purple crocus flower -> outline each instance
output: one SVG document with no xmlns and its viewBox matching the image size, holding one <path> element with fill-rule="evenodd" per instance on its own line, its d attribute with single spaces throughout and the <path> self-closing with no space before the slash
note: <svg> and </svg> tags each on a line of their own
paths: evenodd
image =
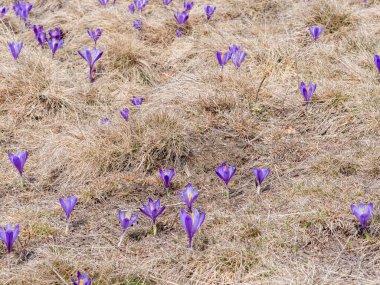
<svg viewBox="0 0 380 285">
<path fill-rule="evenodd" d="M 323 28 L 321 27 L 315 26 L 311 26 L 307 28 L 313 37 L 314 41 L 316 41 L 319 37 L 323 31 Z"/>
<path fill-rule="evenodd" d="M 120 239 L 118 244 L 119 248 L 124 238 L 126 231 L 127 228 L 133 226 L 133 224 L 137 221 L 138 217 L 138 216 L 136 213 L 132 218 L 132 212 L 130 211 L 125 211 L 119 210 L 118 212 L 119 216 L 119 220 L 123 230 L 122 234 L 120 237 Z"/>
<path fill-rule="evenodd" d="M 102 30 L 98 28 L 96 30 L 92 29 L 88 30 L 88 35 L 94 40 L 95 46 L 98 40 L 101 36 L 102 34 Z"/>
<path fill-rule="evenodd" d="M 175 174 L 174 168 L 169 170 L 170 169 L 165 168 L 164 170 L 160 169 L 159 172 L 162 180 L 164 184 L 166 189 L 168 189 L 170 185 L 170 183 Z"/>
<path fill-rule="evenodd" d="M 62 37 L 63 33 L 61 29 L 57 27 L 56 28 L 49 30 L 49 34 L 52 40 L 53 39 L 60 40 Z"/>
<path fill-rule="evenodd" d="M 188 20 L 189 16 L 186 11 L 180 12 L 181 11 L 177 11 L 175 15 L 174 15 L 177 21 L 177 22 L 180 26 L 182 25 Z"/>
<path fill-rule="evenodd" d="M 136 7 L 137 11 L 140 11 L 148 4 L 149 0 L 134 0 L 134 4 Z"/>
<path fill-rule="evenodd" d="M 44 29 L 42 25 L 38 26 L 34 25 L 33 27 L 33 31 L 35 35 L 35 37 L 38 42 L 41 46 L 44 46 L 47 40 L 46 33 L 42 30 Z"/>
<path fill-rule="evenodd" d="M 120 111 L 121 116 L 126 120 L 124 121 L 128 121 L 129 119 L 129 110 L 126 108 Z"/>
<path fill-rule="evenodd" d="M 378 55 L 374 55 L 374 63 L 377 68 L 380 74 L 380 56 Z"/>
<path fill-rule="evenodd" d="M 260 194 L 261 192 L 261 185 L 262 183 L 270 173 L 270 169 L 262 168 L 254 168 L 253 171 L 254 176 L 255 174 L 256 179 L 257 193 Z"/>
<path fill-rule="evenodd" d="M 181 209 L 180 214 L 180 216 L 181 222 L 187 234 L 188 238 L 188 248 L 191 249 L 192 247 L 192 241 L 195 234 L 203 223 L 205 218 L 205 212 L 201 213 L 196 209 L 193 210 L 190 214 L 188 213 L 183 209 Z"/>
<path fill-rule="evenodd" d="M 133 27 L 138 30 L 141 30 L 142 26 L 142 21 L 138 19 L 136 19 L 133 23 Z"/>
<path fill-rule="evenodd" d="M 236 171 L 236 168 L 232 165 L 228 166 L 226 162 L 223 162 L 222 165 L 217 167 L 216 170 L 216 174 L 225 182 L 226 186 L 227 194 L 227 198 L 229 198 L 229 193 L 228 184 L 231 178 L 232 178 Z"/>
<path fill-rule="evenodd" d="M 23 42 L 19 42 L 15 43 L 16 42 L 12 42 L 8 43 L 9 48 L 13 57 L 16 62 L 18 58 L 22 48 L 23 48 Z"/>
<path fill-rule="evenodd" d="M 72 277 L 70 278 L 73 283 L 73 285 L 92 285 L 92 279 L 85 273 L 81 274 L 78 270 L 77 275 L 77 281 Z"/>
<path fill-rule="evenodd" d="M 176 36 L 179 38 L 181 38 L 182 34 L 181 28 L 179 28 L 176 32 Z"/>
<path fill-rule="evenodd" d="M 242 48 L 236 45 L 232 45 L 229 49 L 231 60 L 237 69 L 238 68 L 239 68 L 244 60 L 247 54 L 246 53 Z"/>
<path fill-rule="evenodd" d="M 9 10 L 9 8 L 5 7 L 4 8 L 1 4 L 0 7 L 0 18 L 4 17 L 5 15 Z"/>
<path fill-rule="evenodd" d="M 172 1 L 173 0 L 163 0 L 163 4 L 166 6 L 170 4 Z"/>
<path fill-rule="evenodd" d="M 300 89 L 301 93 L 303 96 L 305 100 L 306 104 L 306 109 L 307 109 L 310 102 L 310 100 L 315 91 L 317 86 L 316 84 L 314 85 L 310 82 L 307 89 L 305 82 L 301 82 L 299 89 Z"/>
<path fill-rule="evenodd" d="M 64 42 L 63 40 L 58 40 L 54 38 L 50 39 L 52 40 L 47 40 L 47 42 L 52 52 L 53 58 L 57 50 L 63 46 Z"/>
<path fill-rule="evenodd" d="M 107 118 L 103 118 L 100 123 L 102 125 L 110 125 L 111 124 L 110 119 L 106 117 Z"/>
<path fill-rule="evenodd" d="M 23 173 L 23 169 L 26 161 L 28 157 L 28 151 L 23 152 L 21 151 L 15 155 L 11 153 L 8 153 L 8 156 L 11 162 L 16 168 L 18 171 L 21 177 L 22 177 Z"/>
<path fill-rule="evenodd" d="M 224 53 L 224 55 L 222 52 L 218 51 L 217 53 L 216 51 L 216 56 L 218 61 L 220 65 L 222 70 L 223 70 L 224 66 L 227 64 L 231 57 L 231 53 L 229 51 Z"/>
<path fill-rule="evenodd" d="M 133 96 L 131 100 L 131 103 L 135 106 L 141 106 L 143 101 L 143 98 L 141 97 L 137 97 Z"/>
<path fill-rule="evenodd" d="M 60 203 L 63 210 L 64 210 L 66 217 L 66 228 L 65 233 L 68 233 L 69 228 L 70 218 L 72 212 L 77 202 L 77 197 L 73 196 L 68 196 L 66 200 L 64 198 L 60 197 L 59 200 Z"/>
<path fill-rule="evenodd" d="M 194 2 L 184 2 L 184 8 L 186 12 L 188 12 L 193 8 L 194 4 Z"/>
<path fill-rule="evenodd" d="M 19 227 L 18 223 L 14 228 L 14 230 L 13 230 L 11 225 L 9 224 L 8 224 L 5 230 L 1 227 L 0 228 L 0 237 L 7 248 L 8 254 L 9 255 L 11 251 L 12 247 L 18 236 L 19 232 Z"/>
<path fill-rule="evenodd" d="M 192 212 L 192 206 L 193 202 L 197 199 L 199 194 L 197 190 L 198 189 L 193 188 L 191 183 L 189 183 L 186 185 L 186 189 L 182 189 L 182 192 L 178 194 L 181 199 L 187 206 L 190 212 Z"/>
<path fill-rule="evenodd" d="M 152 220 L 153 224 L 153 234 L 155 235 L 157 234 L 157 230 L 156 221 L 157 217 L 162 214 L 166 207 L 165 206 L 161 207 L 160 204 L 160 199 L 159 199 L 155 202 L 150 198 L 149 197 L 148 204 L 149 205 L 143 205 L 143 208 L 140 208 L 140 211 L 146 216 Z"/>
<path fill-rule="evenodd" d="M 135 10 L 135 8 L 134 4 L 131 4 L 128 6 L 130 13 L 134 14 Z"/>
<path fill-rule="evenodd" d="M 214 7 L 213 7 L 209 5 L 208 5 L 204 8 L 207 18 L 207 20 L 210 20 L 216 9 L 215 5 Z"/>
<path fill-rule="evenodd" d="M 13 9 L 18 17 L 19 17 L 25 22 L 29 21 L 28 20 L 28 15 L 32 8 L 32 4 L 24 2 L 25 1 L 21 1 L 14 4 Z"/>
<path fill-rule="evenodd" d="M 351 209 L 353 213 L 358 219 L 360 221 L 361 227 L 364 231 L 366 229 L 368 220 L 369 220 L 372 214 L 373 210 L 373 203 L 366 204 L 360 203 L 358 205 L 354 205 L 354 204 L 351 205 Z"/>
<path fill-rule="evenodd" d="M 94 83 L 96 70 L 93 68 L 95 63 L 100 59 L 103 53 L 100 48 L 98 48 L 94 47 L 92 51 L 91 51 L 85 47 L 84 46 L 83 52 L 79 51 L 78 52 L 82 57 L 84 59 L 88 62 L 90 71 L 89 74 L 90 82 L 92 83 L 93 81 Z"/>
<path fill-rule="evenodd" d="M 106 7 L 109 2 L 109 0 L 98 0 L 100 4 L 104 7 Z"/>
</svg>

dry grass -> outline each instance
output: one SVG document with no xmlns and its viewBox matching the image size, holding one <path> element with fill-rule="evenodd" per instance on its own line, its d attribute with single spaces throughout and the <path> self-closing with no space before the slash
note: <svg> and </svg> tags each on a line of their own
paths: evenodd
<svg viewBox="0 0 380 285">
<path fill-rule="evenodd" d="M 0 172 L 1 225 L 20 223 L 21 234 L 12 254 L 12 268 L 7 269 L 5 247 L 0 247 L 0 284 L 61 284 L 78 270 L 87 272 L 95 278 L 95 284 L 143 285 L 164 284 L 378 284 L 380 279 L 380 220 L 377 206 L 367 238 L 356 233 L 356 221 L 350 210 L 351 203 L 372 201 L 378 206 L 380 182 L 380 87 L 372 61 L 373 53 L 380 53 L 380 1 L 372 0 L 365 9 L 360 1 L 214 0 L 217 9 L 214 18 L 207 24 L 202 10 L 207 1 L 197 1 L 182 39 L 175 38 L 176 29 L 171 9 L 165 10 L 159 1 L 151 1 L 142 16 L 129 15 L 126 1 L 117 0 L 116 7 L 101 8 L 96 0 L 70 1 L 36 0 L 30 16 L 32 23 L 44 25 L 48 29 L 59 25 L 64 31 L 65 45 L 52 60 L 50 50 L 41 48 L 11 11 L 0 25 L 0 143 L 1 147 Z M 185 235 L 178 218 L 181 205 L 175 192 L 185 186 L 189 181 L 202 191 L 196 206 L 207 212 L 206 221 L 197 236 L 191 256 L 187 255 Z M 160 221 L 160 234 L 153 238 L 148 221 L 144 217 L 131 229 L 121 249 L 116 247 L 120 230 L 116 209 L 137 209 L 148 197 L 159 198 L 168 206 Z M 97 80 L 91 85 L 85 78 L 86 65 L 76 52 L 84 46 L 93 46 L 86 30 L 98 27 L 105 29 L 98 44 L 105 52 L 99 63 Z M 230 64 L 221 75 L 214 53 L 235 43 L 243 46 L 249 55 L 238 72 Z M 228 203 L 224 196 L 224 187 L 213 171 L 222 160 L 237 165 L 238 170 L 230 184 L 237 192 Z M 27 185 L 23 190 L 18 186 L 18 178 L 5 153 L 28 148 L 30 156 L 25 169 Z M 63 235 L 64 217 L 58 203 L 58 196 L 76 194 L 80 200 L 73 213 L 73 225 L 69 236 Z M 272 171 L 267 183 L 271 188 L 258 198 L 255 194 L 251 168 L 259 165 L 269 166 Z M 174 166 L 177 172 L 170 197 L 165 195 L 156 169 Z M 304 104 L 298 89 L 300 81 L 311 81 L 319 85 L 308 112 L 304 112 Z M 131 109 L 130 120 L 127 124 L 118 113 L 121 109 L 130 106 L 131 96 L 144 96 L 142 110 Z M 17 65 L 11 58 L 6 43 L 11 40 L 24 40 L 24 47 Z M 324 25 L 325 32 L 315 44 L 305 28 L 309 25 Z M 140 33 L 132 29 L 134 17 L 143 17 L 143 29 Z M 104 117 L 111 118 L 111 126 L 101 126 L 98 122 Z M 175 8 L 182 4 L 175 0 Z"/>
</svg>

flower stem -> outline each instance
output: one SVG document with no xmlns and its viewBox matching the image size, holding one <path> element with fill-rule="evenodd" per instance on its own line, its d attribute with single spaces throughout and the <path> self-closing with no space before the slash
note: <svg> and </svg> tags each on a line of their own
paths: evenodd
<svg viewBox="0 0 380 285">
<path fill-rule="evenodd" d="M 10 253 L 8 253 L 7 256 L 7 264 L 9 271 L 11 268 L 11 260 Z"/>
<path fill-rule="evenodd" d="M 156 236 L 157 234 L 157 226 L 155 223 L 153 226 L 153 235 Z"/>
<path fill-rule="evenodd" d="M 21 188 L 24 188 L 24 179 L 22 176 L 21 179 L 20 184 Z"/>
<path fill-rule="evenodd" d="M 126 232 L 126 230 L 125 230 L 120 237 L 120 238 L 119 242 L 117 246 L 120 247 L 125 236 Z"/>
<path fill-rule="evenodd" d="M 258 195 L 262 194 L 261 193 L 261 186 L 259 185 L 258 184 L 256 190 Z"/>
<path fill-rule="evenodd" d="M 227 185 L 226 186 L 226 194 L 228 200 L 230 197 L 230 191 Z"/>
<path fill-rule="evenodd" d="M 67 235 L 69 231 L 69 221 L 66 222 L 65 234 Z"/>
</svg>

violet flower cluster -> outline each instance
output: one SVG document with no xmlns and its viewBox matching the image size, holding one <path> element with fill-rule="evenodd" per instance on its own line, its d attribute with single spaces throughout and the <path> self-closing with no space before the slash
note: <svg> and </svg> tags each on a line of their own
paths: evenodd
<svg viewBox="0 0 380 285">
<path fill-rule="evenodd" d="M 227 52 L 223 53 L 224 52 L 218 51 L 216 53 L 216 57 L 221 68 L 223 70 L 224 67 L 228 62 L 230 59 L 234 65 L 237 69 L 240 68 L 240 67 L 242 63 L 245 59 L 247 54 L 241 47 L 236 45 L 232 45 Z"/>
<path fill-rule="evenodd" d="M 21 1 L 14 3 L 13 9 L 17 16 L 22 19 L 25 23 L 28 22 L 28 16 L 33 6 L 33 5 L 28 2 Z"/>
<path fill-rule="evenodd" d="M 103 53 L 100 48 L 94 47 L 93 47 L 92 51 L 84 46 L 83 51 L 78 51 L 79 55 L 85 60 L 86 60 L 89 66 L 89 70 L 88 77 L 89 78 L 91 83 L 93 83 L 95 80 L 96 70 L 94 67 L 95 63 L 100 59 Z"/>
</svg>

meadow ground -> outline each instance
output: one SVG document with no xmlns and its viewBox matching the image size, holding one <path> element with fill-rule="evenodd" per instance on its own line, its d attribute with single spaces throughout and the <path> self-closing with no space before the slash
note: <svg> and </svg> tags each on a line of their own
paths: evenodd
<svg viewBox="0 0 380 285">
<path fill-rule="evenodd" d="M 380 84 L 372 56 L 380 51 L 380 1 L 368 0 L 368 8 L 359 0 L 320 0 L 302 1 L 280 0 L 212 0 L 218 9 L 210 22 L 206 21 L 203 8 L 210 1 L 196 0 L 182 38 L 176 38 L 176 25 L 173 14 L 183 3 L 176 0 L 166 10 L 159 0 L 151 0 L 141 14 L 129 14 L 127 0 L 117 0 L 115 6 L 101 7 L 96 0 L 34 0 L 30 23 L 42 25 L 47 29 L 58 27 L 64 30 L 64 46 L 53 60 L 49 48 L 40 48 L 33 34 L 11 10 L 0 24 L 1 41 L 0 48 L 0 225 L 20 223 L 20 236 L 13 249 L 10 270 L 6 264 L 6 247 L 0 247 L 0 284 L 70 284 L 69 278 L 79 269 L 94 277 L 94 284 L 134 284 L 380 284 L 380 227 L 379 202 L 380 178 Z M 201 191 L 195 207 L 207 213 L 205 222 L 195 237 L 193 252 L 188 256 L 186 235 L 179 221 L 179 211 L 183 206 L 175 193 L 189 182 Z M 159 220 L 159 235 L 154 237 L 148 220 L 140 214 L 138 225 L 130 228 L 121 248 L 116 247 L 121 230 L 117 214 L 117 209 L 132 209 L 135 213 L 148 197 L 161 198 L 167 209 Z M 87 64 L 78 54 L 79 48 L 94 46 L 86 30 L 97 27 L 104 29 L 98 45 L 105 52 L 97 64 L 98 76 L 92 85 L 86 77 Z M 249 54 L 238 71 L 230 62 L 221 73 L 215 57 L 215 51 L 226 51 L 231 44 L 241 45 Z M 357 234 L 357 221 L 349 206 L 359 202 L 372 202 L 376 205 L 367 236 Z M 215 175 L 215 168 L 223 161 L 236 165 L 238 170 L 230 183 L 235 193 L 227 202 L 223 182 Z M 71 194 L 78 196 L 79 201 L 72 215 L 72 226 L 68 235 L 64 235 L 65 219 L 57 198 Z M 17 172 L 5 153 L 29 150 L 29 157 L 25 167 L 26 186 L 21 189 Z M 270 189 L 256 196 L 252 167 L 261 165 L 271 168 L 272 172 L 265 183 Z M 170 195 L 166 196 L 157 171 L 161 167 L 176 168 Z M 317 83 L 317 88 L 307 112 L 298 87 L 301 81 Z M 140 111 L 130 107 L 130 121 L 124 121 L 118 111 L 130 105 L 131 96 L 141 96 L 145 99 Z M 24 47 L 16 64 L 6 46 L 10 40 L 24 41 Z M 306 28 L 311 25 L 323 26 L 325 31 L 315 44 Z M 131 24 L 139 17 L 143 22 L 142 31 L 135 30 Z M 103 117 L 111 118 L 111 125 L 98 124 Z M 13 1 L 3 0 L 3 6 L 11 6 Z"/>
</svg>

